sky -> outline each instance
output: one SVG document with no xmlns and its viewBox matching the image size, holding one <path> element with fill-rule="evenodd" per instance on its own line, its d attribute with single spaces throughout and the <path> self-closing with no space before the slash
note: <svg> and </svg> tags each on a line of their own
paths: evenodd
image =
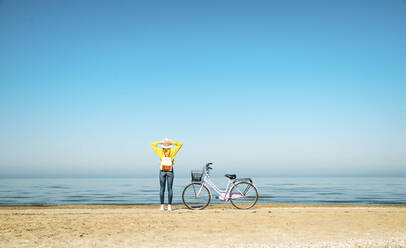
<svg viewBox="0 0 406 248">
<path fill-rule="evenodd" d="M 175 176 L 189 176 L 190 170 L 200 168 L 207 162 L 214 162 L 214 175 L 233 173 L 242 176 L 406 176 L 406 0 L 312 1 L 258 1 L 227 0 L 217 1 L 58 1 L 0 0 L 0 177 L 158 177 L 159 159 L 149 144 L 166 137 L 185 143 L 175 159 Z"/>
</svg>

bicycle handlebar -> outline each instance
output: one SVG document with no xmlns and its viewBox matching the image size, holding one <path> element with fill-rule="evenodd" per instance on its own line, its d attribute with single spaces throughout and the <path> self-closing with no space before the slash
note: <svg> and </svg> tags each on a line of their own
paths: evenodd
<svg viewBox="0 0 406 248">
<path fill-rule="evenodd" d="M 206 170 L 209 170 L 213 168 L 209 166 L 213 164 L 214 163 L 207 163 L 205 167 L 206 167 Z"/>
</svg>

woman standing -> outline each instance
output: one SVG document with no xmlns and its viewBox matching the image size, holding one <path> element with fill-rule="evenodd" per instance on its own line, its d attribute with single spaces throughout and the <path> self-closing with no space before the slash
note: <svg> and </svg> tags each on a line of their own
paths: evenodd
<svg viewBox="0 0 406 248">
<path fill-rule="evenodd" d="M 166 138 L 161 141 L 154 142 L 151 144 L 153 149 L 157 154 L 160 158 L 160 172 L 159 176 L 160 182 L 160 200 L 161 206 L 160 210 L 163 211 L 164 209 L 164 199 L 165 185 L 167 181 L 168 193 L 168 211 L 172 211 L 171 204 L 172 204 L 173 192 L 172 188 L 173 184 L 174 172 L 173 173 L 174 158 L 178 151 L 179 151 L 183 144 L 182 142 L 176 142 Z M 157 146 L 160 145 L 160 147 Z"/>
</svg>

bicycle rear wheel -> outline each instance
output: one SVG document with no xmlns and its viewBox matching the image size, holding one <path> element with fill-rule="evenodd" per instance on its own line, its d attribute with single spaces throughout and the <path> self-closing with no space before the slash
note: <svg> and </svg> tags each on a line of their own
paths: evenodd
<svg viewBox="0 0 406 248">
<path fill-rule="evenodd" d="M 234 185 L 230 192 L 230 200 L 233 206 L 239 209 L 249 209 L 253 207 L 256 203 L 258 199 L 258 193 L 256 188 L 255 188 L 253 184 L 246 182 L 241 182 Z"/>
<path fill-rule="evenodd" d="M 188 185 L 187 185 L 183 191 L 182 196 L 183 203 L 184 203 L 186 207 L 193 210 L 196 209 L 204 209 L 209 203 L 211 199 L 210 193 L 206 186 L 200 183 L 192 183 Z"/>
</svg>

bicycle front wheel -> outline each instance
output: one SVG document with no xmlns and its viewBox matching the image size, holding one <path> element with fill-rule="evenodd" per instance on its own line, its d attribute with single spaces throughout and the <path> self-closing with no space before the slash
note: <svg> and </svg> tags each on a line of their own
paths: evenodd
<svg viewBox="0 0 406 248">
<path fill-rule="evenodd" d="M 200 183 L 192 183 L 188 185 L 187 185 L 183 191 L 182 196 L 183 203 L 184 203 L 186 207 L 193 210 L 194 209 L 204 209 L 209 203 L 211 198 L 210 193 L 206 186 Z"/>
<path fill-rule="evenodd" d="M 230 200 L 233 206 L 239 209 L 249 209 L 253 207 L 256 203 L 258 199 L 258 193 L 256 188 L 255 188 L 253 184 L 246 182 L 241 182 L 234 185 L 230 192 Z"/>
</svg>

